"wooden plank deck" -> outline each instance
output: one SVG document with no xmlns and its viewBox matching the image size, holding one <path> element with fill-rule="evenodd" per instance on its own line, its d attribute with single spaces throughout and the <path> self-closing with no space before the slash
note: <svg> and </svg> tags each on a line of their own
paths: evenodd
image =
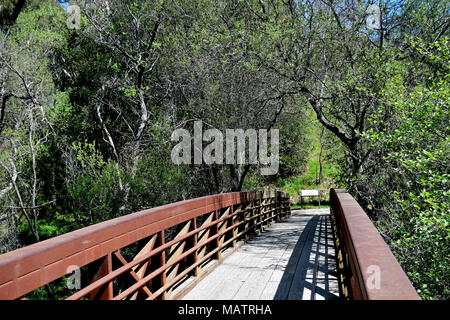
<svg viewBox="0 0 450 320">
<path fill-rule="evenodd" d="M 190 291 L 183 299 L 188 300 L 308 300 L 338 299 L 339 295 L 335 254 L 329 215 L 329 209 L 310 209 L 308 210 L 294 210 L 290 219 L 274 224 L 264 232 L 247 243 L 224 260 L 221 264 Z"/>
</svg>

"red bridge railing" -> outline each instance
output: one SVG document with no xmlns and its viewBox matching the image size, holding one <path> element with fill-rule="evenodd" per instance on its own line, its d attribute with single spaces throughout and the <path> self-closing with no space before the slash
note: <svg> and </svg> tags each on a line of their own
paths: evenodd
<svg viewBox="0 0 450 320">
<path fill-rule="evenodd" d="M 352 196 L 343 189 L 331 189 L 330 194 L 331 217 L 334 229 L 341 295 L 346 299 L 383 300 L 415 300 L 420 298 L 396 259 L 364 211 Z"/>
<path fill-rule="evenodd" d="M 175 299 L 183 295 L 192 285 L 178 286 L 190 279 L 199 279 L 208 272 L 208 265 L 221 259 L 222 254 L 233 250 L 241 240 L 277 221 L 290 215 L 289 195 L 284 192 L 240 192 L 216 195 L 178 202 L 138 212 L 100 223 L 0 255 L 0 299 L 18 299 L 41 287 L 46 288 L 57 282 L 56 288 L 65 288 L 58 296 L 69 299 Z"/>
</svg>

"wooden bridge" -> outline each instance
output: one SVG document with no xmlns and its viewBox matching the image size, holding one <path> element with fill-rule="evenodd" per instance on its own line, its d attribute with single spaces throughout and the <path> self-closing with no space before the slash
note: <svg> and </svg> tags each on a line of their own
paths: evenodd
<svg viewBox="0 0 450 320">
<path fill-rule="evenodd" d="M 261 235 L 249 241 L 240 249 L 228 258 L 209 275 L 189 292 L 183 299 L 254 300 L 288 300 L 339 299 L 339 293 L 333 236 L 328 209 L 294 210 L 291 218 L 275 224 L 269 228 Z"/>
<path fill-rule="evenodd" d="M 330 189 L 330 209 L 297 210 L 291 211 L 288 194 L 281 192 L 242 192 L 214 195 L 175 203 L 131 214 L 97 224 L 0 255 L 0 299 L 31 299 L 35 290 L 41 288 L 58 288 L 58 298 L 71 299 L 102 299 L 125 300 L 156 299 L 260 299 L 264 300 L 339 299 L 420 299 L 404 272 L 363 210 L 346 190 Z"/>
</svg>

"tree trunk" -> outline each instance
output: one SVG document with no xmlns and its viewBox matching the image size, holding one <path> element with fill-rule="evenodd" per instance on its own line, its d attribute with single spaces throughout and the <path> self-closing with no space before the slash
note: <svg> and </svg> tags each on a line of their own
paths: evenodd
<svg viewBox="0 0 450 320">
<path fill-rule="evenodd" d="M 32 161 L 32 168 L 33 176 L 31 194 L 32 214 L 33 212 L 34 228 L 32 224 L 30 226 L 32 229 L 37 243 L 40 241 L 38 225 L 38 219 L 36 205 L 37 180 L 36 165 L 36 158 L 34 144 L 33 140 L 34 122 L 33 111 L 30 106 L 29 113 L 30 122 L 29 135 L 29 142 Z"/>
<path fill-rule="evenodd" d="M 230 191 L 234 192 L 239 191 L 239 185 L 240 167 L 242 165 L 231 165 L 229 166 L 230 170 L 230 186 L 231 190 Z"/>
<path fill-rule="evenodd" d="M 320 146 L 319 163 L 319 169 L 318 184 L 321 184 L 323 176 L 323 168 L 322 161 L 323 147 L 324 149 L 322 138 L 323 140 L 324 131 L 324 127 L 322 127 L 319 142 L 320 140 Z"/>
<path fill-rule="evenodd" d="M 231 191 L 234 192 L 241 191 L 243 186 L 243 183 L 248 172 L 250 168 L 250 164 L 245 164 L 243 169 L 242 165 L 238 164 L 236 165 L 229 165 L 230 171 L 230 181 Z"/>
</svg>

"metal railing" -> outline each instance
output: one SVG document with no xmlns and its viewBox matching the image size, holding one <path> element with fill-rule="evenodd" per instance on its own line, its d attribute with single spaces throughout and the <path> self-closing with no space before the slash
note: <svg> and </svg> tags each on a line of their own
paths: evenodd
<svg viewBox="0 0 450 320">
<path fill-rule="evenodd" d="M 282 192 L 270 192 L 241 192 L 213 195 L 166 205 L 138 212 L 103 222 L 0 255 L 0 299 L 19 299 L 36 289 L 48 285 L 54 281 L 61 281 L 76 269 L 88 280 L 80 281 L 78 289 L 73 283 L 67 299 L 175 299 L 185 294 L 189 287 L 177 292 L 174 287 L 189 278 L 200 278 L 208 272 L 206 265 L 212 261 L 219 261 L 224 252 L 233 250 L 239 240 L 244 239 L 257 230 L 262 230 L 267 226 L 290 215 L 289 195 Z"/>
<path fill-rule="evenodd" d="M 343 189 L 330 189 L 330 198 L 331 218 L 333 226 L 338 266 L 338 270 L 341 294 L 345 299 L 366 300 L 415 300 L 420 298 L 396 259 L 364 211 L 352 196 Z"/>
</svg>

